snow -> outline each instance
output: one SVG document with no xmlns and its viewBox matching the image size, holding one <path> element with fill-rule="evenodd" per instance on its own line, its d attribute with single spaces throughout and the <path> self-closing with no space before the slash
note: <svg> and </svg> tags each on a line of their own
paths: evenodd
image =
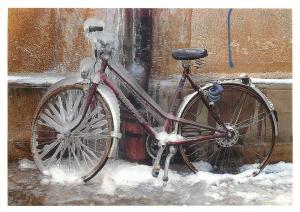
<svg viewBox="0 0 300 212">
<path fill-rule="evenodd" d="M 120 108 L 119 103 L 116 97 L 112 91 L 106 86 L 101 84 L 98 85 L 98 90 L 100 94 L 104 97 L 111 110 L 113 121 L 114 126 L 114 130 L 112 133 L 112 135 L 114 138 L 111 150 L 109 156 L 109 158 L 115 158 L 117 157 L 118 143 L 119 138 L 121 138 L 120 127 Z"/>
<path fill-rule="evenodd" d="M 90 57 L 87 57 L 85 58 L 80 61 L 80 65 L 79 68 L 80 72 L 85 72 L 87 77 L 88 76 L 89 76 L 94 69 L 95 60 L 94 59 Z"/>
<path fill-rule="evenodd" d="M 251 78 L 252 82 L 255 84 L 292 84 L 292 79 L 272 79 L 256 78 Z"/>
<path fill-rule="evenodd" d="M 102 32 L 89 32 L 89 27 L 92 26 L 102 26 L 104 29 L 105 25 L 105 24 L 102 20 L 91 18 L 89 19 L 87 19 L 84 23 L 84 33 L 87 38 L 93 42 L 97 42 L 98 39 L 101 33 Z"/>
<path fill-rule="evenodd" d="M 8 84 L 27 84 L 35 86 L 48 86 L 53 84 L 61 80 L 67 76 L 60 74 L 37 74 L 29 74 L 25 75 L 14 75 L 8 76 Z"/>
<path fill-rule="evenodd" d="M 51 168 L 48 172 L 50 172 L 46 174 L 50 176 L 51 176 L 50 181 L 48 182 L 55 184 L 55 183 L 62 184 L 66 184 L 66 185 L 70 184 L 74 185 L 75 184 L 81 184 L 82 182 L 81 178 L 80 177 L 79 173 L 70 173 L 66 172 L 62 169 L 57 167 L 53 167 L 55 168 Z"/>
<path fill-rule="evenodd" d="M 137 63 L 134 60 L 133 62 L 130 66 L 128 70 L 128 71 L 136 80 L 141 86 L 145 86 L 146 84 L 146 74 L 145 69 L 141 64 Z"/>
<path fill-rule="evenodd" d="M 207 205 L 214 204 L 269 204 L 289 205 L 293 203 L 292 193 L 293 181 L 292 183 L 293 167 L 292 163 L 281 162 L 267 166 L 258 176 L 252 177 L 255 165 L 245 166 L 245 168 L 251 168 L 238 175 L 226 174 L 215 174 L 207 172 L 199 172 L 196 174 L 171 170 L 169 172 L 169 180 L 167 186 L 163 189 L 162 174 L 162 169 L 158 178 L 153 178 L 151 174 L 152 166 L 141 165 L 120 160 L 109 160 L 103 169 L 89 182 L 92 186 L 93 191 L 100 195 L 118 196 L 122 194 L 129 196 L 146 195 L 167 200 L 171 196 L 184 204 L 203 204 Z M 41 184 L 77 185 L 84 184 L 77 179 L 75 175 L 66 175 L 60 170 L 52 170 L 53 173 L 51 178 L 42 178 Z M 27 161 L 21 163 L 29 163 Z"/>
<path fill-rule="evenodd" d="M 252 192 L 236 192 L 236 195 L 243 198 L 244 200 L 244 201 L 248 202 L 250 201 L 254 201 L 259 198 L 261 198 L 261 197 L 258 193 Z"/>
<path fill-rule="evenodd" d="M 163 143 L 167 143 L 165 142 L 171 141 L 173 142 L 179 140 L 184 139 L 183 137 L 175 132 L 170 133 L 170 134 L 164 131 L 162 131 L 158 133 L 156 137 L 156 139 L 162 142 Z"/>
<path fill-rule="evenodd" d="M 109 49 L 116 49 L 118 46 L 118 41 L 117 37 L 115 33 L 109 32 L 104 28 L 105 24 L 102 20 L 91 18 L 92 19 L 87 19 L 84 24 L 84 33 L 87 39 L 93 44 L 95 49 L 99 49 L 102 47 L 106 48 L 109 52 Z M 104 30 L 99 32 L 100 31 L 93 32 L 89 32 L 89 30 L 88 30 L 90 26 L 103 26 Z"/>
<path fill-rule="evenodd" d="M 19 167 L 21 170 L 24 169 L 37 169 L 36 165 L 35 165 L 34 161 L 32 161 L 27 159 L 23 159 L 19 161 Z"/>
</svg>

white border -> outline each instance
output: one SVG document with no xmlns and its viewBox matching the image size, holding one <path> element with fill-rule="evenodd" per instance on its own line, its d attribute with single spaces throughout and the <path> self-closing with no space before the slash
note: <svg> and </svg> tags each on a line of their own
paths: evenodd
<svg viewBox="0 0 300 212">
<path fill-rule="evenodd" d="M 293 0 L 283 0 L 279 1 L 273 0 L 241 0 L 237 1 L 229 0 L 212 0 L 208 1 L 194 0 L 152 0 L 148 1 L 134 0 L 114 0 L 110 1 L 90 0 L 68 0 L 64 1 L 60 0 L 45 1 L 41 0 L 0 0 L 0 65 L 1 69 L 0 84 L 1 88 L 0 101 L 1 121 L 0 128 L 1 128 L 0 165 L 1 171 L 0 190 L 0 197 L 1 211 L 22 210 L 22 211 L 45 210 L 50 210 L 54 209 L 53 207 L 7 207 L 7 9 L 23 7 L 30 8 L 48 8 L 52 7 L 69 8 L 88 8 L 92 7 L 99 8 L 125 7 L 164 8 L 191 8 L 195 7 L 204 8 L 293 8 L 293 81 L 295 86 L 293 86 L 293 110 L 294 156 L 299 150 L 299 130 L 297 125 L 299 114 L 295 109 L 300 107 L 299 103 L 300 98 L 297 98 L 300 93 L 300 89 L 299 42 L 300 35 L 299 31 L 300 23 L 299 24 L 300 17 L 299 13 L 300 5 L 299 1 Z M 223 211 L 260 210 L 265 212 L 269 210 L 276 211 L 294 211 L 299 210 L 300 201 L 299 200 L 299 168 L 296 167 L 299 165 L 298 157 L 294 157 L 294 206 L 290 207 L 271 207 L 267 206 L 259 207 L 254 206 L 248 207 L 203 207 L 199 208 L 191 207 L 183 209 L 185 210 L 214 210 Z M 107 207 L 103 208 L 95 207 L 83 207 L 77 208 L 55 207 L 56 210 L 90 210 L 125 210 L 118 207 Z M 182 207 L 154 207 L 130 207 L 130 211 L 153 210 L 182 210 Z"/>
<path fill-rule="evenodd" d="M 1 134 L 0 159 L 0 170 L 1 175 L 0 179 L 0 185 L 1 193 L 0 201 L 1 209 L 7 202 L 7 113 L 8 115 L 7 108 L 7 69 L 7 18 L 8 20 L 7 14 L 7 10 L 1 4 L 0 13 L 0 69 L 0 92 L 1 90 L 0 97 L 0 111 L 2 111 L 0 119 L 1 119 L 0 126 L 1 131 L 0 136 Z"/>
<path fill-rule="evenodd" d="M 37 0 L 10 0 L 3 3 L 8 7 L 25 7 L 30 8 L 39 7 L 43 7 L 78 8 L 89 8 L 93 7 L 106 8 L 141 8 L 139 7 L 148 8 L 209 8 L 228 8 L 232 7 L 237 8 L 291 8 L 299 1 L 295 0 L 286 0 L 281 1 L 271 0 L 226 0 L 213 0 L 209 1 L 205 0 L 153 0 L 149 1 L 133 0 L 126 0 L 128 1 L 120 0 L 107 1 L 103 0 L 74 0 L 70 1 L 54 0 L 45 1 Z"/>
</svg>

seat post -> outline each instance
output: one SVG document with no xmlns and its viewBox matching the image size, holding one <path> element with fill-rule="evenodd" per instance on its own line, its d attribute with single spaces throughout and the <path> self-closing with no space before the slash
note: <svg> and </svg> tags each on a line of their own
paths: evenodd
<svg viewBox="0 0 300 212">
<path fill-rule="evenodd" d="M 180 99 L 182 94 L 182 92 L 186 79 L 190 72 L 190 64 L 185 63 L 182 64 L 183 70 L 182 75 L 178 85 L 177 86 L 172 103 L 169 109 L 169 114 L 174 115 L 177 111 L 178 107 L 180 103 Z M 164 127 L 165 131 L 169 133 L 172 128 L 172 124 L 171 126 L 172 121 L 168 119 L 165 122 Z"/>
</svg>

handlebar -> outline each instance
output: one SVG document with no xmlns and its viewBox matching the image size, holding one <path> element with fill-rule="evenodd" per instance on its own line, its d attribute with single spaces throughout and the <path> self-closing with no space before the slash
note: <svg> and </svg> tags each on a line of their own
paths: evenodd
<svg viewBox="0 0 300 212">
<path fill-rule="evenodd" d="M 95 32 L 100 31 L 98 32 L 103 31 L 103 27 L 101 26 L 89 26 L 88 31 L 89 32 Z"/>
</svg>

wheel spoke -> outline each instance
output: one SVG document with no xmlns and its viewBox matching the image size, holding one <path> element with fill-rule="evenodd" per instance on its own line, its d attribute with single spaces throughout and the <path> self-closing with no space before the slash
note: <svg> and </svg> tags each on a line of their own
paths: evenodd
<svg viewBox="0 0 300 212">
<path fill-rule="evenodd" d="M 265 116 L 261 118 L 262 115 L 258 116 L 259 117 L 249 119 L 248 122 L 245 123 L 243 120 L 243 124 L 239 124 L 237 125 L 237 129 L 242 129 L 250 126 L 254 124 L 256 124 L 266 119 L 271 114 L 269 113 L 265 113 L 264 112 Z M 249 122 L 251 121 L 253 120 L 253 122 Z"/>
<path fill-rule="evenodd" d="M 230 123 L 235 125 L 236 124 L 238 120 L 240 115 L 243 108 L 243 106 L 246 100 L 247 95 L 244 93 L 242 93 L 239 99 L 239 101 L 235 109 L 231 119 L 230 122 Z"/>
<path fill-rule="evenodd" d="M 59 111 L 57 111 L 57 110 L 53 105 L 53 104 L 49 102 L 48 105 L 48 106 L 50 109 L 54 114 L 55 118 L 56 116 L 56 119 L 60 120 L 57 122 L 61 124 L 63 123 L 63 119 L 62 121 Z"/>
<path fill-rule="evenodd" d="M 63 128 L 59 125 L 49 117 L 47 115 L 43 114 L 41 114 L 40 117 L 42 119 L 45 121 L 45 126 L 47 126 L 51 128 L 57 130 L 55 131 L 61 132 L 61 128 Z"/>
<path fill-rule="evenodd" d="M 56 103 L 59 109 L 62 121 L 62 122 L 66 122 L 66 112 L 63 106 L 63 103 L 61 97 L 62 96 L 58 96 L 58 102 Z"/>
<path fill-rule="evenodd" d="M 60 140 L 61 139 L 57 139 L 56 141 L 48 145 L 46 145 L 43 147 L 43 151 L 41 155 L 40 156 L 41 160 L 42 159 L 53 149 L 54 149 L 57 144 L 59 144 Z"/>
<path fill-rule="evenodd" d="M 66 151 L 67 147 L 66 149 L 67 146 L 64 140 L 63 142 L 63 146 L 60 152 L 60 155 L 58 161 L 57 159 L 57 164 L 61 165 L 60 164 L 63 156 Z"/>
<path fill-rule="evenodd" d="M 55 161 L 56 160 L 57 162 L 57 158 L 56 158 L 59 152 L 61 151 L 64 144 L 64 142 L 61 142 L 55 151 L 55 152 L 51 157 L 47 163 L 46 167 L 50 167 Z"/>
<path fill-rule="evenodd" d="M 57 118 L 54 113 L 54 116 L 50 111 L 49 109 L 45 109 L 45 112 L 49 117 L 50 118 L 55 122 L 59 124 L 60 125 L 62 125 L 61 121 L 58 119 Z"/>
<path fill-rule="evenodd" d="M 80 94 L 77 95 L 79 96 L 77 96 L 72 108 L 73 111 L 72 116 L 75 117 L 75 115 L 78 115 L 79 109 L 79 103 L 81 102 L 83 95 L 81 92 Z"/>
<path fill-rule="evenodd" d="M 270 116 L 271 113 L 259 95 L 252 90 L 242 85 L 223 84 L 224 92 L 222 98 L 214 107 L 215 111 L 217 112 L 227 128 L 231 130 L 233 136 L 223 140 L 219 139 L 212 139 L 211 144 L 215 146 L 210 147 L 208 142 L 203 141 L 192 144 L 184 144 L 180 149 L 183 159 L 191 170 L 197 171 L 197 161 L 203 161 L 207 162 L 212 166 L 216 172 L 226 172 L 237 173 L 241 171 L 241 167 L 246 163 L 256 160 L 260 160 L 260 167 L 263 167 L 270 156 L 274 143 L 275 135 L 273 119 Z M 204 125 L 211 126 L 218 126 L 215 120 L 212 119 L 209 111 L 201 109 L 203 103 L 201 97 L 195 96 L 187 105 L 181 117 L 186 119 L 195 121 Z M 179 132 L 187 138 L 191 138 L 197 135 L 206 135 L 210 131 L 201 130 L 179 123 Z M 251 143 L 250 148 L 248 142 L 250 141 Z"/>
<path fill-rule="evenodd" d="M 95 155 L 93 151 L 91 151 L 92 149 L 88 146 L 82 143 L 81 142 L 81 146 L 82 146 L 85 151 L 86 149 L 86 153 L 87 152 L 97 160 L 99 160 L 99 158 Z"/>
<path fill-rule="evenodd" d="M 81 165 L 78 158 L 77 157 L 75 153 L 75 146 L 73 141 L 71 145 L 70 143 L 70 148 L 73 155 L 73 157 L 75 160 L 75 161 L 80 169 Z"/>
</svg>

